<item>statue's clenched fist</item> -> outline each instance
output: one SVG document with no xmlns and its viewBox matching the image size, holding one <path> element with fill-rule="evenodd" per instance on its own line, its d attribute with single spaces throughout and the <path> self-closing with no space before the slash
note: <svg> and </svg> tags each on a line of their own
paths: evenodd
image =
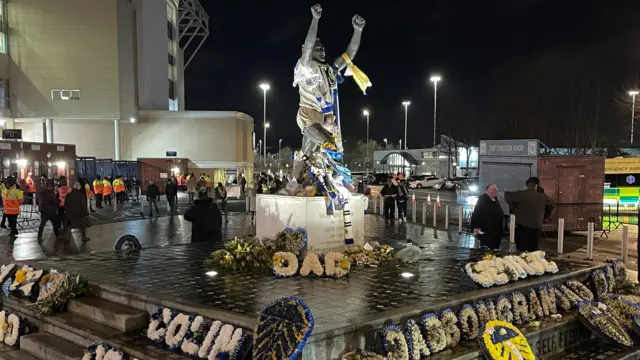
<svg viewBox="0 0 640 360">
<path fill-rule="evenodd" d="M 311 9 L 312 15 L 314 19 L 318 19 L 321 17 L 322 13 L 322 8 L 320 4 L 317 4 L 311 7 Z"/>
<path fill-rule="evenodd" d="M 361 30 L 364 28 L 366 22 L 364 18 L 357 14 L 353 16 L 352 20 L 352 24 L 354 28 L 354 29 Z"/>
</svg>

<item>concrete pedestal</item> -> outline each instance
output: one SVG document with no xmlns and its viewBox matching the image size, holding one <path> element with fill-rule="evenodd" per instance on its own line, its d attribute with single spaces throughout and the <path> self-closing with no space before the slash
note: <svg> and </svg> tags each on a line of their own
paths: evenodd
<svg viewBox="0 0 640 360">
<path fill-rule="evenodd" d="M 325 199 L 321 197 L 301 197 L 280 195 L 258 194 L 256 198 L 256 236 L 261 239 L 274 238 L 276 234 L 286 228 L 304 228 L 307 232 L 307 251 L 318 252 L 341 251 L 345 249 L 345 236 L 342 211 L 335 211 L 333 216 L 326 215 Z M 369 201 L 365 196 L 358 194 L 353 194 L 349 200 L 354 242 L 360 245 L 364 245 L 364 216 Z"/>
</svg>

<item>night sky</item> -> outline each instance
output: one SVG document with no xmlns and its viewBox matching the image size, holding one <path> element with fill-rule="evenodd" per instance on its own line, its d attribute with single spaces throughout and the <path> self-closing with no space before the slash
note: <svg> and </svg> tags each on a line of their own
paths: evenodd
<svg viewBox="0 0 640 360">
<path fill-rule="evenodd" d="M 495 99 L 533 58 L 544 52 L 587 47 L 597 43 L 611 45 L 603 56 L 613 71 L 625 68 L 621 82 L 640 66 L 640 1 L 548 1 L 526 0 L 498 1 L 394 1 L 378 2 L 354 0 L 322 1 L 323 15 L 320 21 L 319 36 L 327 50 L 327 59 L 334 59 L 345 50 L 352 34 L 351 16 L 357 13 L 366 19 L 361 47 L 354 62 L 370 76 L 373 86 L 365 97 L 350 77 L 340 87 L 343 137 L 350 139 L 365 139 L 365 125 L 362 108 L 371 110 L 371 138 L 381 140 L 385 137 L 396 143 L 404 134 L 404 111 L 401 100 L 411 100 L 409 111 L 409 147 L 430 146 L 432 137 L 433 87 L 428 80 L 431 73 L 439 73 L 443 79 L 438 88 L 438 133 L 467 131 L 475 133 L 476 137 L 492 137 L 490 108 Z M 262 92 L 257 86 L 262 80 L 271 84 L 267 99 L 268 142 L 270 151 L 277 147 L 278 138 L 283 138 L 283 145 L 300 146 L 301 136 L 295 120 L 298 103 L 298 89 L 292 87 L 294 66 L 300 54 L 300 48 L 311 20 L 310 7 L 316 1 L 226 1 L 200 0 L 210 17 L 211 34 L 186 71 L 186 110 L 231 110 L 244 112 L 254 117 L 258 138 L 262 138 Z"/>
</svg>

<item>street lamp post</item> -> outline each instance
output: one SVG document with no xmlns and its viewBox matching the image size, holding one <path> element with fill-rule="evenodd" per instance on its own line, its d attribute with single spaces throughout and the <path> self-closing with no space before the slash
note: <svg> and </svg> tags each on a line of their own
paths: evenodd
<svg viewBox="0 0 640 360">
<path fill-rule="evenodd" d="M 369 139 L 369 125 L 370 113 L 366 108 L 364 111 L 363 109 L 363 114 L 366 118 L 366 143 L 367 151 L 365 161 L 367 161 L 367 165 L 368 163 L 368 157 L 370 152 Z M 368 165 L 367 168 L 368 170 Z"/>
<path fill-rule="evenodd" d="M 263 91 L 263 143 L 264 147 L 263 152 L 263 166 L 266 166 L 266 133 L 268 126 L 267 122 L 266 121 L 266 104 L 267 106 L 266 95 L 267 91 L 270 89 L 270 85 L 267 83 L 261 83 L 259 86 Z"/>
<path fill-rule="evenodd" d="M 405 151 L 407 148 L 407 134 L 408 114 L 408 106 L 411 104 L 410 101 L 403 101 L 402 104 L 405 108 L 405 127 L 404 135 Z M 402 149 L 402 144 L 400 147 L 401 151 Z"/>
<path fill-rule="evenodd" d="M 382 139 L 384 140 L 385 146 L 385 150 L 389 149 L 388 148 L 388 142 L 387 138 Z"/>
<path fill-rule="evenodd" d="M 282 139 L 279 139 L 278 152 L 278 169 L 280 173 L 281 165 L 281 149 Z"/>
<path fill-rule="evenodd" d="M 400 139 L 399 142 L 399 150 L 402 150 L 402 139 Z"/>
<path fill-rule="evenodd" d="M 631 123 L 631 128 L 630 143 L 633 144 L 634 138 L 634 133 L 635 113 L 635 101 L 637 94 L 638 96 L 639 91 L 635 90 L 631 90 L 633 91 L 629 91 L 629 95 L 633 96 L 632 97 L 632 102 Z"/>
<path fill-rule="evenodd" d="M 433 146 L 435 149 L 436 145 L 436 136 L 437 114 L 437 85 L 438 83 L 441 79 L 441 77 L 437 75 L 433 75 L 435 76 L 431 76 L 430 81 L 434 83 L 434 103 L 433 124 Z"/>
</svg>

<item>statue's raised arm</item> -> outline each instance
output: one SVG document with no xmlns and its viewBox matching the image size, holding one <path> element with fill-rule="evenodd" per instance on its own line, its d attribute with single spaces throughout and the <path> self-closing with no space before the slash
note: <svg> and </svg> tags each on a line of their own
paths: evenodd
<svg viewBox="0 0 640 360">
<path fill-rule="evenodd" d="M 303 46 L 302 55 L 300 61 L 302 66 L 307 66 L 310 64 L 317 36 L 318 26 L 319 20 L 322 14 L 322 8 L 320 4 L 317 4 L 311 7 L 312 21 L 310 26 Z"/>
<path fill-rule="evenodd" d="M 352 23 L 354 30 L 352 37 L 347 48 L 346 53 L 352 61 L 354 59 L 358 51 L 360 45 L 362 33 L 364 27 L 366 22 L 364 18 L 356 14 L 352 19 Z M 340 55 L 334 62 L 334 66 L 339 70 L 343 70 L 347 63 L 345 59 Z"/>
</svg>

